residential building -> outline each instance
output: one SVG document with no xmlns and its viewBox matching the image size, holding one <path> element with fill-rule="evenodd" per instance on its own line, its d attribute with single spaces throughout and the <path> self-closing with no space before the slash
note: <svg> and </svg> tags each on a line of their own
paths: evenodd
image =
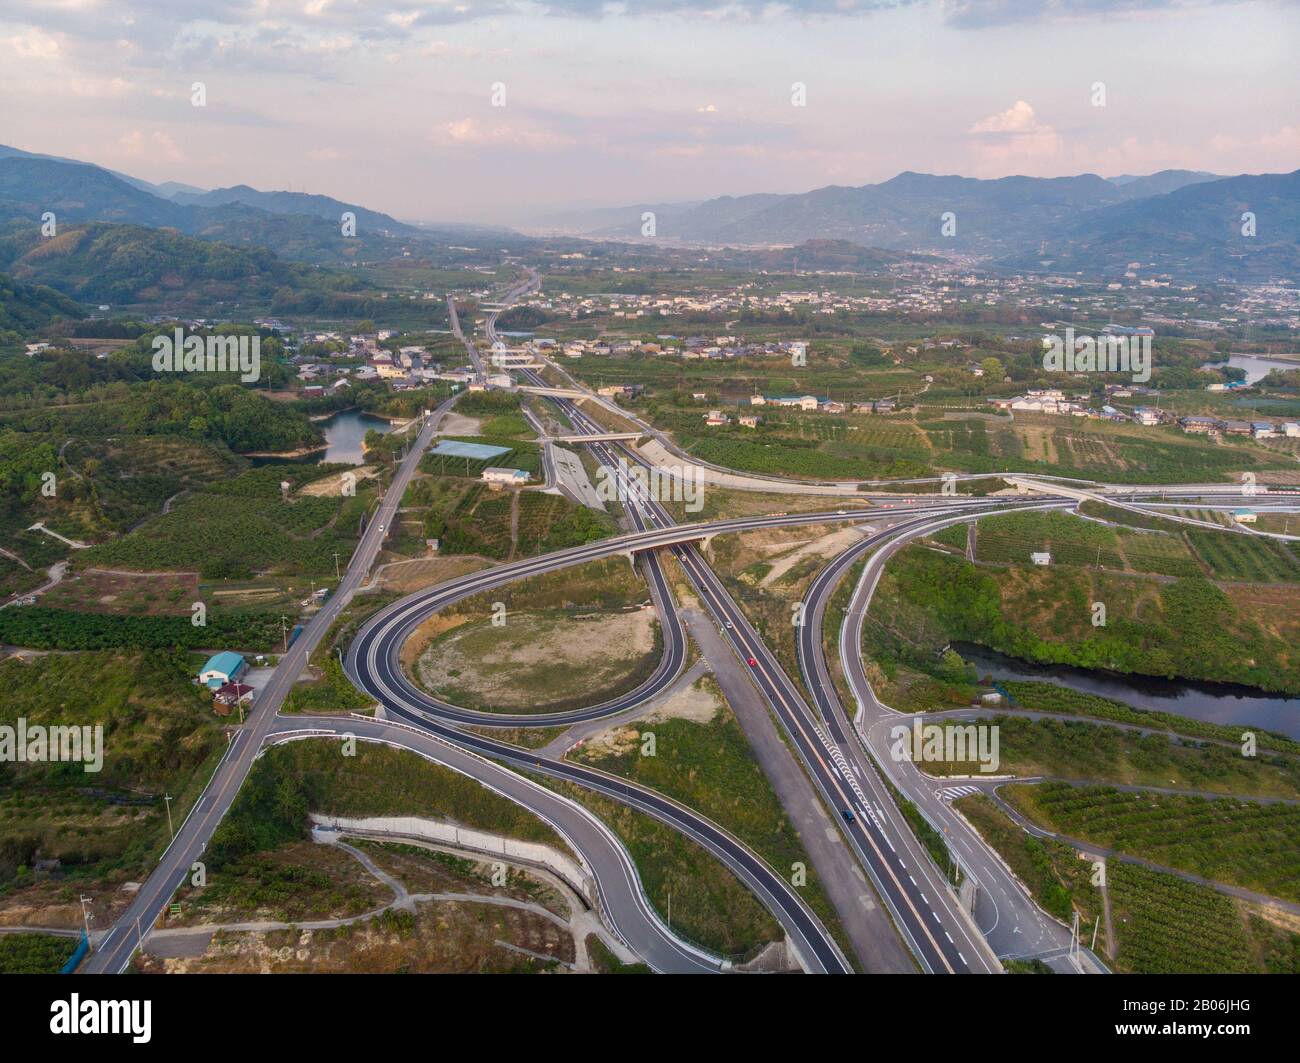
<svg viewBox="0 0 1300 1063">
<path fill-rule="evenodd" d="M 487 467 L 483 472 L 481 477 L 484 482 L 497 487 L 506 486 L 521 486 L 528 483 L 531 477 L 527 471 L 516 469 L 497 467 Z"/>
</svg>

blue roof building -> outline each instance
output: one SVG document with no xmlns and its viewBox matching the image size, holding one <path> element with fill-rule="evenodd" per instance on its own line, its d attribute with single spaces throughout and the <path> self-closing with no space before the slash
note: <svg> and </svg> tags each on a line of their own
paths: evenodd
<svg viewBox="0 0 1300 1063">
<path fill-rule="evenodd" d="M 210 657 L 199 674 L 197 681 L 215 691 L 228 682 L 237 681 L 247 669 L 247 663 L 241 655 L 232 651 L 221 651 Z"/>
</svg>

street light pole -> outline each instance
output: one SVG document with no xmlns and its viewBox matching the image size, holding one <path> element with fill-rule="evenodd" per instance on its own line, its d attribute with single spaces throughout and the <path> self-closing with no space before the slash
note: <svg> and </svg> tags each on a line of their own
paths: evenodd
<svg viewBox="0 0 1300 1063">
<path fill-rule="evenodd" d="M 174 829 L 170 809 L 170 802 L 172 799 L 170 794 L 165 794 L 164 798 L 166 805 L 169 827 L 172 839 L 174 839 Z"/>
</svg>

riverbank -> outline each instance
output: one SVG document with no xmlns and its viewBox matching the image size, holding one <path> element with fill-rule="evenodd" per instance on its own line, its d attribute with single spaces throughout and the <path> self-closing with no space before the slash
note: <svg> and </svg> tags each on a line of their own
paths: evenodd
<svg viewBox="0 0 1300 1063">
<path fill-rule="evenodd" d="M 328 450 L 329 445 L 327 441 L 316 446 L 299 448 L 295 450 L 283 452 L 248 452 L 241 455 L 246 458 L 265 461 L 290 461 L 299 460 Z"/>
<path fill-rule="evenodd" d="M 995 682 L 1046 682 L 1082 693 L 1108 698 L 1140 709 L 1167 713 L 1212 724 L 1262 728 L 1300 741 L 1300 698 L 1273 694 L 1253 687 L 1207 681 L 1163 678 L 1062 665 L 1041 664 L 1009 656 L 975 643 L 957 642 L 951 647 L 976 669 L 981 679 L 990 678 Z"/>
</svg>

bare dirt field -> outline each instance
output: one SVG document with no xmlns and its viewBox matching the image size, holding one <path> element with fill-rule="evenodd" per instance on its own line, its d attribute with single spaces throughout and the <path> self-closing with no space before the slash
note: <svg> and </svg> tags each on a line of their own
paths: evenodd
<svg viewBox="0 0 1300 1063">
<path fill-rule="evenodd" d="M 50 607 L 95 612 L 127 612 L 149 615 L 188 613 L 193 602 L 199 600 L 199 581 L 196 573 L 131 573 L 91 568 L 74 573 L 42 595 L 41 604 Z"/>
<path fill-rule="evenodd" d="M 654 662 L 656 620 L 653 610 L 640 608 L 623 611 L 595 611 L 588 613 L 506 613 L 506 623 L 498 627 L 483 619 L 459 625 L 451 634 L 435 640 L 419 657 L 415 672 L 422 685 L 463 706 L 508 711 L 540 711 L 573 698 L 593 699 L 630 689 Z"/>
</svg>

